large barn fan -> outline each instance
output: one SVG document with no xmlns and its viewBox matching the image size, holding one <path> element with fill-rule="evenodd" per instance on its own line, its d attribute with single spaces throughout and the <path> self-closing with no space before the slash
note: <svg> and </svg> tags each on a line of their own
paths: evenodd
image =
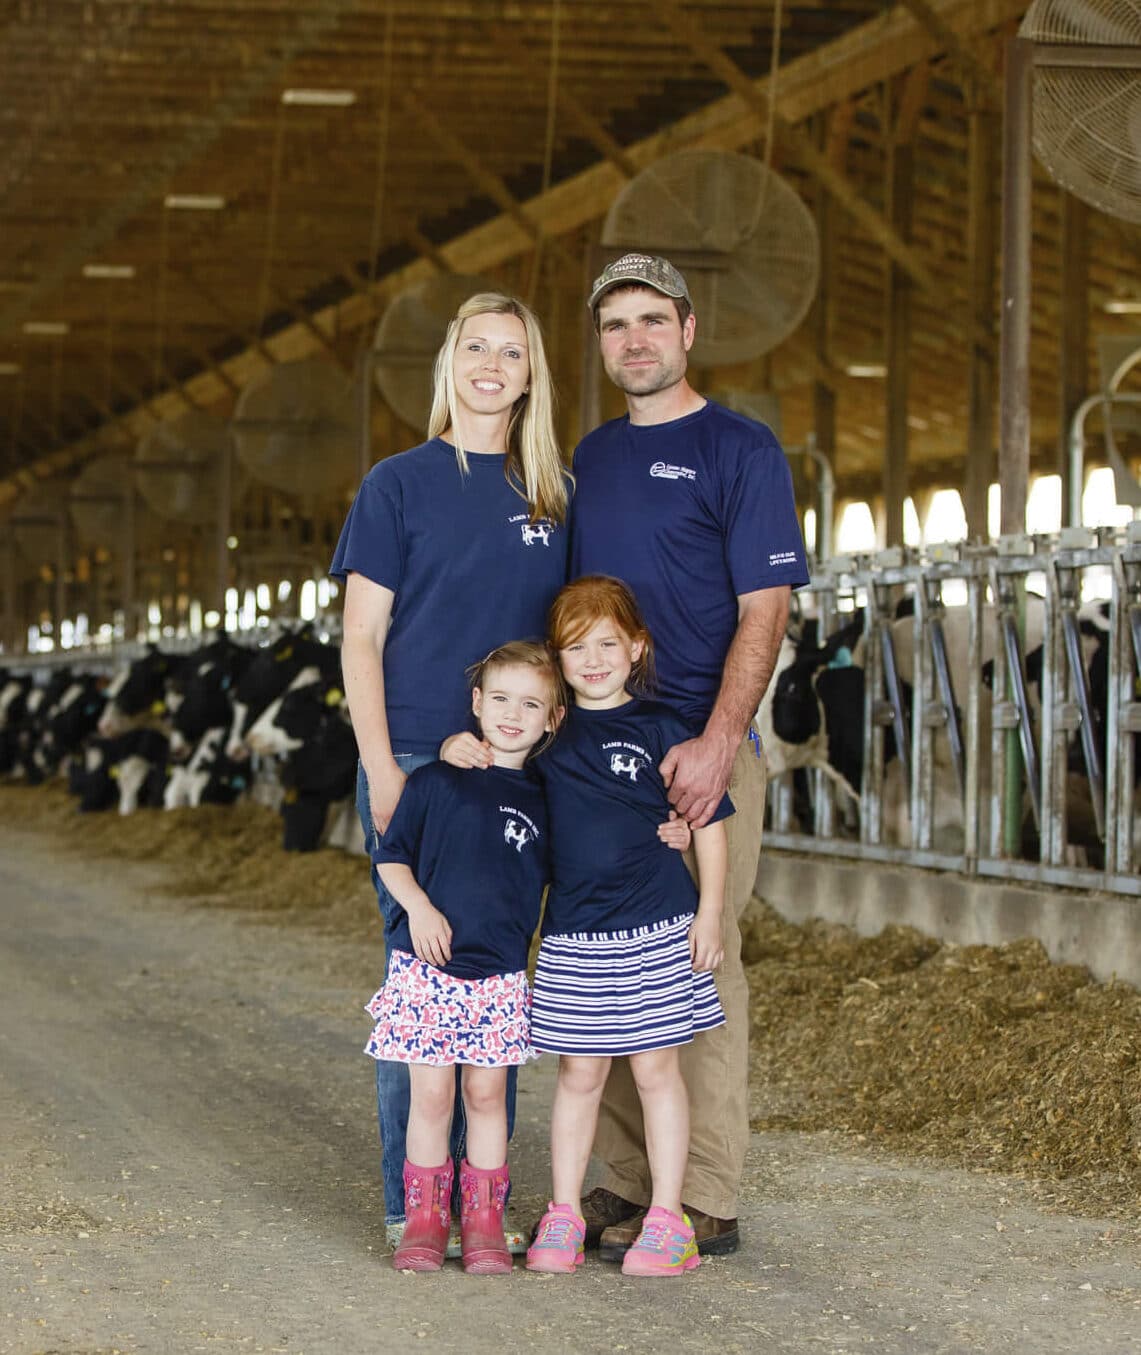
<svg viewBox="0 0 1141 1355">
<path fill-rule="evenodd" d="M 1083 201 L 1114 217 L 1141 223 L 1141 81 L 1137 68 L 1037 65 L 1033 82 L 1033 143 L 1036 154 L 1054 180 Z M 1020 25 L 1019 36 L 1037 43 L 1141 47 L 1141 0 L 1034 0 Z"/>
<path fill-rule="evenodd" d="M 43 566 L 56 567 L 60 554 L 61 528 L 66 528 L 66 507 L 67 487 L 63 481 L 45 481 L 36 484 L 16 501 L 7 526 L 20 553 L 26 563 L 38 569 Z"/>
<path fill-rule="evenodd" d="M 209 524 L 217 519 L 224 459 L 232 450 L 231 434 L 225 421 L 202 411 L 192 410 L 169 422 L 158 424 L 145 434 L 138 444 L 135 455 L 136 487 L 149 506 L 160 518 L 193 524 Z"/>
<path fill-rule="evenodd" d="M 439 274 L 400 293 L 391 301 L 379 321 L 374 341 L 374 367 L 377 385 L 386 403 L 409 426 L 422 432 L 427 430 L 432 398 L 432 375 L 435 356 L 445 337 L 448 324 L 461 304 L 476 293 L 494 290 L 494 285 L 484 278 L 475 275 Z"/>
<path fill-rule="evenodd" d="M 244 467 L 257 481 L 290 494 L 327 496 L 349 486 L 357 477 L 357 441 L 351 378 L 329 360 L 316 356 L 276 365 L 245 387 L 238 400 L 232 424 L 238 456 Z"/>
<path fill-rule="evenodd" d="M 818 236 L 813 216 L 792 187 L 757 160 L 736 152 L 685 149 L 650 165 L 627 184 L 610 207 L 603 229 L 602 243 L 666 255 L 685 272 L 698 321 L 693 357 L 699 364 L 716 365 L 746 361 L 773 349 L 797 328 L 811 304 L 819 274 Z"/>
<path fill-rule="evenodd" d="M 134 492 L 134 467 L 127 455 L 111 454 L 90 461 L 72 483 L 69 493 L 69 510 L 79 543 L 85 547 L 99 547 L 116 554 L 121 550 L 124 540 L 125 495 Z M 137 551 L 147 550 L 159 544 L 165 529 L 152 511 L 140 511 L 141 507 L 136 501 L 134 520 L 135 547 Z"/>
</svg>

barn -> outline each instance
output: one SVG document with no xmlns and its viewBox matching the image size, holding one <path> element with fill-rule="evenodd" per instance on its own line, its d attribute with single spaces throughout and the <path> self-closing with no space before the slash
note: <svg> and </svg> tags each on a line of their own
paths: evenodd
<svg viewBox="0 0 1141 1355">
<path fill-rule="evenodd" d="M 357 755 L 341 670 L 343 586 L 329 566 L 357 486 L 374 465 L 425 441 L 435 354 L 460 301 L 484 289 L 517 295 L 539 314 L 557 390 L 556 431 L 568 463 L 578 440 L 626 407 L 603 370 L 586 297 L 604 266 L 631 249 L 667 256 L 687 277 L 698 321 L 688 376 L 700 393 L 772 429 L 788 460 L 809 567 L 756 722 L 770 767 L 763 856 L 745 942 L 754 1002 L 754 1073 L 780 1085 L 781 1067 L 821 1086 L 754 1104 L 754 1128 L 857 1134 L 953 1162 L 1033 1175 L 1032 1151 L 1049 1158 L 1054 1181 L 1110 1176 L 1135 1195 L 1141 1176 L 1141 1052 L 1129 1027 L 1141 974 L 1141 230 L 1141 6 L 1137 0 L 803 0 L 544 0 L 251 0 L 11 0 L 0 8 L 4 97 L 0 234 L 0 819 L 32 855 L 35 831 L 64 837 L 79 860 L 163 863 L 199 897 L 298 919 L 367 863 L 355 807 Z M 1039 999 L 1005 995 L 1002 1022 L 1096 1012 L 1068 1040 L 1004 1044 L 971 1018 L 991 1000 L 966 974 L 1005 975 Z M 942 1098 L 915 1140 L 904 1093 L 877 1080 L 889 1064 Z M 1003 1119 L 966 1069 L 1000 1046 L 1013 1109 Z M 1112 1084 L 1050 1099 L 1088 1076 L 1063 1054 L 1092 1039 Z M 961 1080 L 911 1061 L 918 1041 L 950 1067 L 943 1028 L 961 1018 Z M 832 1054 L 811 1060 L 824 1017 L 802 1007 L 801 964 L 827 1008 Z M 1057 1188 L 1063 1205 L 1095 1214 L 1113 1193 Z M 908 1001 L 946 1004 L 911 1023 L 892 1005 L 905 973 Z M 344 914 L 324 911 L 322 926 L 360 940 Z M 728 1319 L 744 1342 L 750 1317 L 741 1306 Z M 525 526 L 537 555 L 546 528 Z"/>
</svg>

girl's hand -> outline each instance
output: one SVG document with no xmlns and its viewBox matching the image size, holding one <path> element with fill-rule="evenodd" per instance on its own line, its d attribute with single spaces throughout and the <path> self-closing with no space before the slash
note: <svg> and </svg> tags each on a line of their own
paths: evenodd
<svg viewBox="0 0 1141 1355">
<path fill-rule="evenodd" d="M 670 809 L 668 822 L 658 824 L 657 833 L 659 838 L 665 845 L 683 852 L 689 848 L 692 837 L 690 826 L 687 821 L 679 816 L 676 810 Z"/>
<path fill-rule="evenodd" d="M 700 909 L 691 926 L 689 935 L 691 959 L 694 972 L 711 972 L 716 970 L 722 962 L 724 954 L 720 916 L 708 913 L 703 915 Z"/>
<path fill-rule="evenodd" d="M 459 768 L 467 769 L 474 768 L 483 769 L 493 766 L 493 757 L 490 744 L 469 732 L 448 736 L 439 749 L 439 759 Z"/>
<path fill-rule="evenodd" d="M 408 914 L 409 926 L 415 953 L 424 962 L 440 967 L 448 963 L 451 957 L 450 945 L 452 930 L 445 916 L 425 899 L 422 904 L 406 910 Z"/>
</svg>

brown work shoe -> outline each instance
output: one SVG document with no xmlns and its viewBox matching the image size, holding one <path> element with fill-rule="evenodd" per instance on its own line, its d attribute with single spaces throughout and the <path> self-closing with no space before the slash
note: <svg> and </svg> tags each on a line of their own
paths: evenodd
<svg viewBox="0 0 1141 1355">
<path fill-rule="evenodd" d="M 636 1208 L 636 1212 L 624 1219 L 608 1226 L 602 1231 L 598 1244 L 600 1258 L 605 1261 L 621 1262 L 625 1255 L 638 1239 L 647 1212 L 645 1208 Z"/>
<path fill-rule="evenodd" d="M 603 1187 L 594 1187 L 582 1200 L 583 1217 L 586 1227 L 583 1245 L 586 1250 L 599 1248 L 601 1234 L 610 1226 L 635 1217 L 637 1221 L 630 1242 L 625 1245 L 630 1246 L 638 1233 L 645 1210 Z M 536 1221 L 531 1231 L 531 1242 L 535 1241 L 540 1221 Z M 621 1251 L 613 1259 L 621 1259 Z"/>
<path fill-rule="evenodd" d="M 737 1219 L 722 1219 L 705 1213 L 690 1206 L 683 1206 L 693 1226 L 699 1254 L 715 1256 L 727 1255 L 736 1252 L 739 1247 L 739 1232 Z"/>
</svg>

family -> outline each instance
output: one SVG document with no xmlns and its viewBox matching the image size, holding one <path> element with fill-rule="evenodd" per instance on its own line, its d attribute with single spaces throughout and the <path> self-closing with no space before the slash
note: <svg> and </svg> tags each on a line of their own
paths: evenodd
<svg viewBox="0 0 1141 1355">
<path fill-rule="evenodd" d="M 769 429 L 700 396 L 686 378 L 697 322 L 685 278 L 667 259 L 631 252 L 603 269 L 588 297 L 604 369 L 626 397 L 627 413 L 583 437 L 567 473 L 554 430 L 554 387 L 537 318 L 522 302 L 493 292 L 473 296 L 459 308 L 436 359 L 428 442 L 377 463 L 362 482 L 341 534 L 330 572 L 346 581 L 342 651 L 346 693 L 361 760 L 357 795 L 387 940 L 384 984 L 370 1002 L 387 1230 L 397 1269 L 436 1270 L 444 1263 L 453 1208 L 460 1215 L 462 1264 L 469 1273 L 504 1273 L 513 1267 L 504 1225 L 518 1066 L 544 1052 L 559 1056 L 551 1119 L 552 1200 L 525 1248 L 528 1270 L 572 1274 L 590 1247 L 634 1276 L 674 1276 L 738 1247 L 737 1198 L 748 1141 L 748 998 L 737 923 L 753 891 L 762 831 L 766 765 L 752 722 L 783 638 L 791 591 L 809 578 L 786 459 Z M 533 991 L 526 967 L 546 888 Z M 600 1184 L 582 1195 L 590 1154 L 602 1165 Z"/>
</svg>

